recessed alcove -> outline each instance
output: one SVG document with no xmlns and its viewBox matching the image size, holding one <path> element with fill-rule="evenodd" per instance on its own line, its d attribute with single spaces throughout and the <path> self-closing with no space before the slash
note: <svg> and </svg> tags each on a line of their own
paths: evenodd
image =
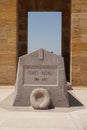
<svg viewBox="0 0 87 130">
<path fill-rule="evenodd" d="M 62 43 L 61 47 L 62 51 L 62 56 L 64 57 L 65 67 L 67 81 L 70 81 L 70 50 L 71 44 L 70 46 L 71 36 L 70 38 L 71 34 L 70 35 L 71 31 L 71 0 L 54 0 L 50 2 L 50 0 L 25 0 L 27 1 L 22 0 L 18 0 L 18 6 L 17 10 L 18 14 L 17 21 L 18 28 L 18 32 L 17 37 L 18 35 L 17 41 L 18 39 L 18 47 L 17 45 L 18 53 L 18 57 L 27 53 L 28 43 L 28 32 L 27 34 L 28 30 L 28 12 L 62 12 Z"/>
</svg>

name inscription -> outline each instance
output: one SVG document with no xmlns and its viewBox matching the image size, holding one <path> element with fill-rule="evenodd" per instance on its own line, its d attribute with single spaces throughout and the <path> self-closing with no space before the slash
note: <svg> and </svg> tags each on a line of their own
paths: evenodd
<svg viewBox="0 0 87 130">
<path fill-rule="evenodd" d="M 57 68 L 52 68 L 54 67 L 50 68 L 31 68 L 27 67 L 27 69 L 25 66 L 24 73 L 24 84 L 28 84 L 29 86 L 32 85 L 30 86 L 35 85 L 57 85 L 58 83 L 57 78 L 58 80 L 57 75 Z"/>
</svg>

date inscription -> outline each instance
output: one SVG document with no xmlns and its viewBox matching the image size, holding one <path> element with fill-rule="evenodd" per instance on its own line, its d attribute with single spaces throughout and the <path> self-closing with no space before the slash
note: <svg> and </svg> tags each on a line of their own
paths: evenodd
<svg viewBox="0 0 87 130">
<path fill-rule="evenodd" d="M 27 84 L 32 86 L 33 85 L 57 85 L 58 83 L 57 78 L 58 80 L 57 74 L 58 76 L 57 72 L 58 74 L 56 66 L 55 68 L 27 68 L 29 67 L 26 68 L 25 66 L 24 71 L 24 75 L 23 80 L 24 78 L 24 84 Z"/>
</svg>

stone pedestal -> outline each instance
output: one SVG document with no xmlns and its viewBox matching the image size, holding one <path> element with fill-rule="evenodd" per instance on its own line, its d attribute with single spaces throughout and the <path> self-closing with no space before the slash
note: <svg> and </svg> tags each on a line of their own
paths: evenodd
<svg viewBox="0 0 87 130">
<path fill-rule="evenodd" d="M 37 88 L 43 88 L 48 90 L 50 96 L 51 104 L 55 107 L 68 107 L 69 105 L 68 100 L 66 79 L 65 76 L 64 62 L 62 57 L 47 51 L 43 49 L 40 49 L 32 53 L 28 54 L 25 55 L 19 58 L 18 68 L 16 84 L 16 93 L 14 102 L 14 106 L 30 106 L 30 96 L 33 90 Z"/>
</svg>

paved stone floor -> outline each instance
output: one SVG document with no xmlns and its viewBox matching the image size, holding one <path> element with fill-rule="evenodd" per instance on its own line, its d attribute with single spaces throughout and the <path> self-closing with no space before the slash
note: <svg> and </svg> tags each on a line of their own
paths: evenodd
<svg viewBox="0 0 87 130">
<path fill-rule="evenodd" d="M 14 95 L 14 89 L 0 89 L 0 130 L 87 130 L 87 90 L 72 90 L 68 92 L 75 97 L 77 99 L 78 99 L 83 106 L 82 105 L 76 106 L 72 106 L 68 108 L 57 108 L 44 111 L 40 110 L 41 111 L 34 110 L 30 107 L 14 107 L 12 106 Z"/>
</svg>

